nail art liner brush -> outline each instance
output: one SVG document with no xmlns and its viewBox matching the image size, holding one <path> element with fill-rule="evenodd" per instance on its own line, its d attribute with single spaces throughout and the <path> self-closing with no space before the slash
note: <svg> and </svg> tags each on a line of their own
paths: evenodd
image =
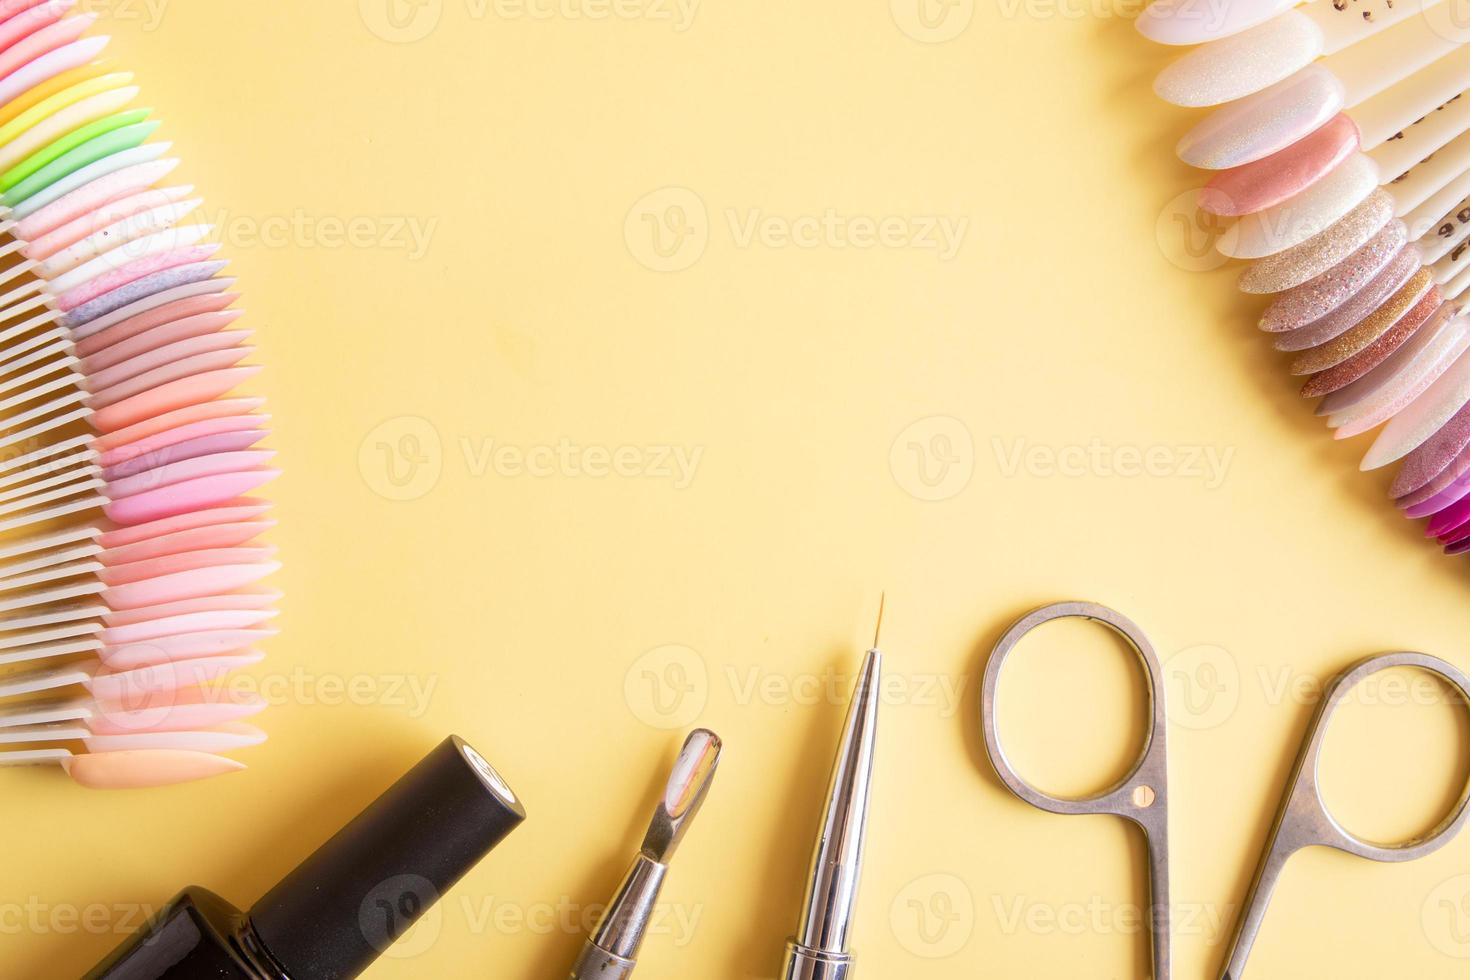
<svg viewBox="0 0 1470 980">
<path fill-rule="evenodd" d="M 571 980 L 621 980 L 632 975 L 639 949 L 667 870 L 669 861 L 706 796 L 718 764 L 722 743 L 716 734 L 700 728 L 689 735 L 672 770 L 669 781 L 649 827 L 640 852 L 592 934 L 571 973 Z"/>
<path fill-rule="evenodd" d="M 844 980 L 851 975 L 854 960 L 849 947 L 862 862 L 875 747 L 882 655 L 877 648 L 878 634 L 875 629 L 874 647 L 867 652 L 853 695 L 831 777 L 822 827 L 815 848 L 798 935 L 788 942 L 782 980 Z M 877 626 L 881 629 L 882 605 Z"/>
</svg>

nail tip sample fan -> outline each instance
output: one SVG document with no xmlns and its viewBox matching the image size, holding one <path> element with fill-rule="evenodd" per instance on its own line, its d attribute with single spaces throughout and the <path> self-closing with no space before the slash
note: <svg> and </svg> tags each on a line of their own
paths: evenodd
<svg viewBox="0 0 1470 980">
<path fill-rule="evenodd" d="M 1317 409 L 1339 440 L 1379 430 L 1360 467 L 1400 466 L 1389 493 L 1408 518 L 1428 518 L 1427 531 L 1451 555 L 1470 550 L 1470 316 L 1462 316 L 1470 283 L 1470 31 L 1442 0 L 1365 0 L 1349 4 L 1279 0 L 1229 0 L 1208 9 L 1180 0 L 1155 0 L 1136 21 L 1141 34 L 1160 43 L 1189 47 L 1159 74 L 1154 91 L 1168 102 L 1205 111 L 1176 146 L 1182 161 L 1213 172 L 1197 201 L 1200 211 L 1228 223 L 1216 242 L 1221 255 L 1250 262 L 1239 280 L 1243 292 L 1272 297 L 1259 322 L 1278 350 L 1291 352 L 1290 373 L 1304 377 L 1301 395 L 1321 399 Z"/>
<path fill-rule="evenodd" d="M 257 644 L 271 636 L 277 595 L 256 586 L 279 567 L 272 550 L 254 542 L 273 525 L 265 503 L 248 496 L 277 475 L 262 400 L 234 393 L 257 372 L 248 330 L 234 328 L 241 315 L 208 225 L 186 223 L 201 203 L 190 186 L 159 186 L 177 165 L 166 142 L 148 142 L 160 125 L 148 108 L 134 108 L 133 76 L 96 61 L 109 39 L 84 36 L 96 17 L 74 12 L 75 0 L 0 0 L 0 267 L 0 747 L 0 766 L 58 764 L 77 784 L 97 788 L 136 788 L 185 782 L 244 768 L 225 753 L 260 744 L 266 735 L 243 721 L 265 705 L 222 684 L 232 671 L 260 662 Z"/>
</svg>

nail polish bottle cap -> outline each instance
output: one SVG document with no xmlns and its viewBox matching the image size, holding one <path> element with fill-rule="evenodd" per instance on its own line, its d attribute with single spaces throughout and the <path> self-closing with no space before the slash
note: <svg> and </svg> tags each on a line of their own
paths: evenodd
<svg viewBox="0 0 1470 980">
<path fill-rule="evenodd" d="M 254 937 L 284 974 L 295 980 L 333 980 L 358 976 L 526 817 L 514 792 L 480 754 L 458 737 L 452 735 L 262 898 L 248 913 Z"/>
</svg>

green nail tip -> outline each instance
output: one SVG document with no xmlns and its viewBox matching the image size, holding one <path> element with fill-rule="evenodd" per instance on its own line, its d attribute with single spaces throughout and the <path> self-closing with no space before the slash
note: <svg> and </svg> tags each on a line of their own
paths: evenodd
<svg viewBox="0 0 1470 980">
<path fill-rule="evenodd" d="M 14 207 L 58 181 L 81 169 L 116 153 L 139 146 L 159 127 L 159 122 L 140 122 L 113 129 L 86 141 L 61 155 L 9 189 L 0 198 L 0 205 Z"/>
<path fill-rule="evenodd" d="M 141 108 L 119 112 L 94 121 L 69 133 L 36 152 L 0 176 L 0 193 L 6 192 L 54 161 L 80 146 L 97 137 L 121 128 L 141 122 L 150 114 L 151 109 Z"/>
</svg>

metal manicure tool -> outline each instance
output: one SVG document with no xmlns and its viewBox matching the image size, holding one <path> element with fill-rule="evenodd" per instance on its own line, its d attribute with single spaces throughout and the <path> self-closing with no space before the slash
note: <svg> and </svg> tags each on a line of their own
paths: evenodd
<svg viewBox="0 0 1470 980">
<path fill-rule="evenodd" d="M 1168 804 L 1165 690 L 1161 665 L 1151 645 L 1138 626 L 1118 612 L 1092 602 L 1065 602 L 1038 608 L 1015 623 L 998 642 L 987 663 L 982 688 L 982 726 L 986 753 L 998 777 L 1013 794 L 1041 810 L 1061 814 L 1107 814 L 1128 817 L 1144 831 L 1149 859 L 1153 976 L 1158 980 L 1170 979 L 1170 879 L 1168 845 Z M 1063 799 L 1041 792 L 1015 772 L 1001 745 L 995 708 L 998 682 L 1005 661 L 1022 637 L 1044 623 L 1063 618 L 1084 618 L 1106 625 L 1126 639 L 1145 667 L 1151 719 L 1148 736 L 1131 771 L 1115 784 L 1096 796 L 1082 799 Z"/>
<path fill-rule="evenodd" d="M 867 653 L 853 694 L 831 778 L 821 831 L 815 848 L 801 922 L 796 936 L 788 942 L 781 980 L 848 980 L 854 965 L 849 943 L 861 868 L 874 756 L 882 656 L 877 647 L 883 612 L 881 603 L 873 647 Z"/>
<path fill-rule="evenodd" d="M 570 980 L 622 980 L 632 975 L 640 945 L 654 912 L 655 903 L 668 869 L 668 864 L 709 790 L 723 745 L 715 733 L 702 729 L 694 731 L 684 744 L 646 834 L 640 853 L 593 931 L 571 973 Z"/>
<path fill-rule="evenodd" d="M 1463 792 L 1449 814 L 1427 834 L 1396 845 L 1378 845 L 1354 836 L 1334 819 L 1321 794 L 1318 770 L 1328 725 L 1335 710 L 1360 682 L 1381 671 L 1396 667 L 1414 667 L 1433 673 L 1455 688 L 1459 697 L 1470 703 L 1470 677 L 1454 666 L 1438 658 L 1415 652 L 1394 652 L 1368 658 L 1344 670 L 1326 687 L 1297 759 L 1248 894 L 1222 975 L 1223 980 L 1240 980 L 1278 878 L 1291 855 L 1309 846 L 1326 846 L 1369 859 L 1386 862 L 1405 862 L 1425 856 L 1451 842 L 1470 818 L 1470 788 Z"/>
</svg>

